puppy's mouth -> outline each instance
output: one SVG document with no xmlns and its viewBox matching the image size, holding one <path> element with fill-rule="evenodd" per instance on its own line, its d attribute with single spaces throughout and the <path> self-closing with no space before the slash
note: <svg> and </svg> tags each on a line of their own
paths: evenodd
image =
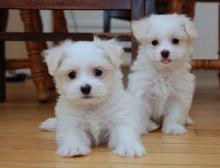
<svg viewBox="0 0 220 168">
<path fill-rule="evenodd" d="M 84 97 L 83 95 L 83 99 L 92 99 L 93 97 L 89 95 L 85 95 Z"/>
<path fill-rule="evenodd" d="M 167 58 L 166 59 L 162 59 L 161 62 L 164 64 L 169 64 L 171 61 L 171 59 Z"/>
</svg>

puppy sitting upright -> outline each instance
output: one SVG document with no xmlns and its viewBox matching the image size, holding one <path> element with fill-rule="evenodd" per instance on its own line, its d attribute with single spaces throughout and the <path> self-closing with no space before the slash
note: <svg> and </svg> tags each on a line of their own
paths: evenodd
<svg viewBox="0 0 220 168">
<path fill-rule="evenodd" d="M 137 59 L 131 69 L 131 73 L 129 77 L 129 84 L 128 89 L 136 96 L 142 98 L 142 103 L 146 105 L 146 108 L 144 112 L 147 117 L 157 123 L 162 125 L 162 131 L 167 134 L 185 134 L 187 131 L 183 125 L 192 123 L 191 119 L 188 115 L 191 104 L 195 86 L 195 76 L 190 72 L 191 68 L 191 63 L 190 65 L 192 50 L 193 50 L 192 46 L 193 40 L 197 35 L 197 34 L 192 21 L 184 15 L 170 14 L 172 15 L 154 15 L 132 23 L 133 34 L 140 43 Z M 148 123 L 150 121 L 144 121 Z"/>
<path fill-rule="evenodd" d="M 122 84 L 122 76 L 120 68 L 120 58 L 123 52 L 122 48 L 115 40 L 103 41 L 96 39 L 92 42 L 78 42 L 66 41 L 54 48 L 45 51 L 45 58 L 49 69 L 49 73 L 54 76 L 57 89 L 60 95 L 55 108 L 56 118 L 50 118 L 41 124 L 41 129 L 56 130 L 56 139 L 58 146 L 57 154 L 67 157 L 79 155 L 87 155 L 90 151 L 91 144 L 98 144 L 107 142 L 109 147 L 117 155 L 130 157 L 143 156 L 145 152 L 144 146 L 140 143 L 141 126 L 138 111 L 139 107 L 134 104 L 130 94 L 125 91 Z"/>
</svg>

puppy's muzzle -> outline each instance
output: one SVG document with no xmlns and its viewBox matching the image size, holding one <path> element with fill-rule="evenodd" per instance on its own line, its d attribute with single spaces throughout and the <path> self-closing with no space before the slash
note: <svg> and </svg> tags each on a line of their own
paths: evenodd
<svg viewBox="0 0 220 168">
<path fill-rule="evenodd" d="M 162 59 L 161 62 L 165 64 L 167 64 L 171 62 L 170 57 L 169 59 L 170 53 L 168 50 L 163 50 L 162 52 L 161 50 L 161 55 Z"/>
<path fill-rule="evenodd" d="M 90 94 L 91 90 L 91 86 L 88 84 L 84 85 L 86 86 L 81 86 L 80 89 L 83 94 L 87 96 Z"/>
</svg>

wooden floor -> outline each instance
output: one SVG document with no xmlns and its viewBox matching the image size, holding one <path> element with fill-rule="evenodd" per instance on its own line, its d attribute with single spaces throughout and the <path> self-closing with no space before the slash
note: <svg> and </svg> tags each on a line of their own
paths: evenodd
<svg viewBox="0 0 220 168">
<path fill-rule="evenodd" d="M 220 168 L 220 90 L 218 87 L 218 82 L 216 76 L 216 72 L 209 73 L 201 71 L 198 76 L 198 82 L 196 93 L 191 111 L 191 115 L 195 122 L 193 126 L 188 127 L 189 131 L 187 135 L 179 136 L 167 136 L 158 131 L 149 134 L 143 137 L 143 141 L 148 153 L 145 157 L 133 159 L 121 158 L 114 155 L 105 147 L 95 147 L 90 155 L 85 157 L 67 158 L 61 158 L 55 154 L 56 146 L 53 133 L 43 132 L 38 129 L 39 122 L 52 115 L 54 103 L 43 104 L 38 104 L 35 100 L 35 95 L 32 83 L 29 80 L 24 83 L 7 84 L 8 96 L 8 100 L 5 104 L 0 104 L 0 168 L 6 167 L 9 168 L 26 168 L 61 167 L 65 168 L 69 167 L 86 168 L 124 168 L 174 168 Z"/>
</svg>

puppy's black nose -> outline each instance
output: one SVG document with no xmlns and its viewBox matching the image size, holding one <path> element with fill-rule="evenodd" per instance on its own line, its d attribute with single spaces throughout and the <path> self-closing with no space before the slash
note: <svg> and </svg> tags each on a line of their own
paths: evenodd
<svg viewBox="0 0 220 168">
<path fill-rule="evenodd" d="M 81 86 L 80 91 L 81 89 L 81 91 L 84 95 L 88 95 L 89 94 L 91 90 L 91 86 L 88 84 L 84 85 L 86 86 Z"/>
<path fill-rule="evenodd" d="M 167 58 L 169 57 L 170 52 L 168 50 L 164 50 L 161 52 L 161 56 L 166 59 Z"/>
</svg>

